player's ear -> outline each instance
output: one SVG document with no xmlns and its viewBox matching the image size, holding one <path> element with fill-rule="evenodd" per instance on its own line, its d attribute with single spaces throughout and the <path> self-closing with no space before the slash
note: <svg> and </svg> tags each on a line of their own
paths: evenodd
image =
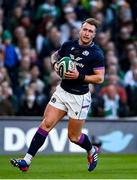
<svg viewBox="0 0 137 180">
<path fill-rule="evenodd" d="M 96 27 L 95 30 L 93 34 L 93 39 L 96 35 Z"/>
<path fill-rule="evenodd" d="M 96 32 L 94 32 L 93 37 L 94 38 L 95 38 Z"/>
</svg>

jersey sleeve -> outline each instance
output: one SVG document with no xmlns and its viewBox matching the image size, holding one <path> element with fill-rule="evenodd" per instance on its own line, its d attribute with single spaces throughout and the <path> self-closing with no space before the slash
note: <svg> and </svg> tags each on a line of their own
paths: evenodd
<svg viewBox="0 0 137 180">
<path fill-rule="evenodd" d="M 64 42 L 58 51 L 58 54 L 60 58 L 64 57 L 66 53 L 65 53 L 67 49 L 67 45 L 68 43 L 66 41 L 65 44 Z"/>
<path fill-rule="evenodd" d="M 95 56 L 95 61 L 93 66 L 93 70 L 95 70 L 104 69 L 104 65 L 105 67 L 104 62 L 104 56 L 102 51 L 98 51 Z"/>
</svg>

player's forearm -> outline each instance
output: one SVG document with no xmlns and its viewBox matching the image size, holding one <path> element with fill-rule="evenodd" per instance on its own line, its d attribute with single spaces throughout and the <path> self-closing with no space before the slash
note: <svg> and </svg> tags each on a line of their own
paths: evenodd
<svg viewBox="0 0 137 180">
<path fill-rule="evenodd" d="M 53 68 L 57 73 L 58 75 L 58 63 L 57 63 L 60 57 L 59 58 L 58 51 L 57 51 L 55 52 L 51 55 L 51 63 Z"/>
<path fill-rule="evenodd" d="M 59 58 L 57 50 L 56 52 L 54 52 L 51 56 L 51 64 L 54 65 L 58 60 Z"/>
<path fill-rule="evenodd" d="M 103 83 L 104 79 L 104 76 L 102 75 L 86 75 L 84 79 L 84 81 L 88 83 L 99 84 Z"/>
</svg>

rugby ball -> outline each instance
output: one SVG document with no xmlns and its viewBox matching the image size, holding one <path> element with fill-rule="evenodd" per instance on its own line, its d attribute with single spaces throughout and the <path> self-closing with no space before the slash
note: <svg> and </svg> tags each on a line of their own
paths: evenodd
<svg viewBox="0 0 137 180">
<path fill-rule="evenodd" d="M 64 79 L 65 78 L 65 74 L 66 72 L 74 70 L 75 66 L 75 64 L 71 59 L 70 57 L 65 57 L 61 58 L 58 64 L 58 72 L 60 77 Z"/>
</svg>

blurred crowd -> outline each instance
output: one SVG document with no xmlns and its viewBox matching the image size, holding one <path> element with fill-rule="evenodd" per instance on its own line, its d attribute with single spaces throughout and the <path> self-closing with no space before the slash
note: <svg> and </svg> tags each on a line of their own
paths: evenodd
<svg viewBox="0 0 137 180">
<path fill-rule="evenodd" d="M 50 63 L 50 57 L 53 52 L 60 48 L 61 44 L 65 41 L 78 38 L 78 31 L 81 26 L 81 22 L 87 18 L 92 17 L 97 19 L 101 22 L 101 26 L 98 28 L 97 35 L 95 40 L 105 53 L 105 61 L 106 71 L 104 83 L 100 86 L 90 85 L 90 89 L 92 96 L 92 104 L 89 113 L 89 117 L 102 117 L 116 119 L 120 117 L 133 117 L 137 116 L 137 2 L 132 0 L 59 0 L 1 0 L 0 3 L 0 115 L 33 116 L 39 116 L 43 115 L 43 111 L 55 89 L 56 85 L 60 82 L 60 78 L 53 70 Z"/>
</svg>

